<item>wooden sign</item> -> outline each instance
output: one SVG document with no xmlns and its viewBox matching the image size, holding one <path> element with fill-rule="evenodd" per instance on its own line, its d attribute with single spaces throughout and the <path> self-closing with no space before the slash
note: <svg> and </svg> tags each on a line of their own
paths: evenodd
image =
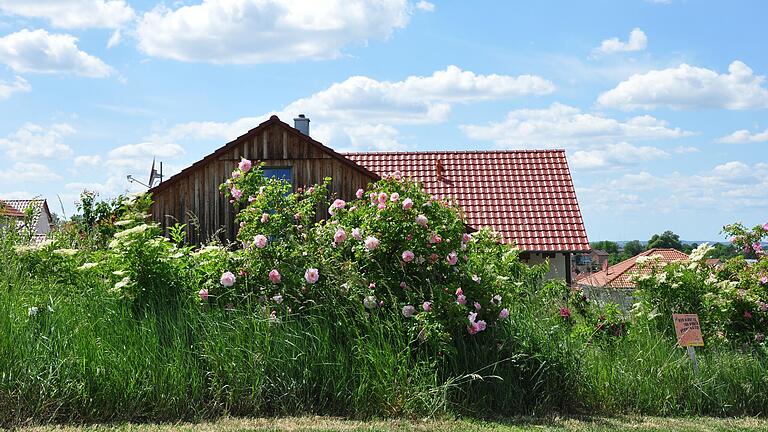
<svg viewBox="0 0 768 432">
<path fill-rule="evenodd" d="M 678 344 L 682 347 L 704 346 L 703 336 L 702 335 L 698 317 L 696 314 L 673 314 L 673 319 L 678 340 Z"/>
</svg>

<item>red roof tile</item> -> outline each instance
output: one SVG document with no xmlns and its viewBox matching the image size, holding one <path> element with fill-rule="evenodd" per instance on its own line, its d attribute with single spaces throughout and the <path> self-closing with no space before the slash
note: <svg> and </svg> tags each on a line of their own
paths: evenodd
<svg viewBox="0 0 768 432">
<path fill-rule="evenodd" d="M 423 183 L 427 192 L 437 196 L 455 198 L 466 214 L 467 224 L 475 228 L 490 227 L 500 234 L 503 242 L 514 242 L 523 251 L 588 251 L 590 248 L 564 151 L 560 150 L 526 151 L 458 151 L 349 153 L 344 155 L 358 164 L 380 175 L 398 171 Z M 438 161 L 442 167 L 442 177 L 437 177 Z"/>
<path fill-rule="evenodd" d="M 11 205 L 0 200 L 0 216 L 3 216 L 17 218 L 23 218 L 24 214 L 15 208 Z"/>
<path fill-rule="evenodd" d="M 577 284 L 598 287 L 621 288 L 635 288 L 634 276 L 646 274 L 651 274 L 652 266 L 647 265 L 642 267 L 637 266 L 637 258 L 642 257 L 660 256 L 659 261 L 660 265 L 664 265 L 671 262 L 686 261 L 689 259 L 688 255 L 675 249 L 659 248 L 655 248 L 643 252 L 633 257 L 609 267 L 605 270 L 590 274 L 580 276 L 577 280 Z"/>
</svg>

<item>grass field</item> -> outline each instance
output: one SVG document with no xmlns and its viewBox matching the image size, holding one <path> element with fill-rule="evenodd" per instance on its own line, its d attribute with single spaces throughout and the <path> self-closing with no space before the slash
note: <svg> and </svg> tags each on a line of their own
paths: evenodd
<svg viewBox="0 0 768 432">
<path fill-rule="evenodd" d="M 24 428 L 20 430 L 44 432 L 53 431 L 64 432 L 87 431 L 135 431 L 160 432 L 183 431 L 362 431 L 437 431 L 442 432 L 487 431 L 509 432 L 518 431 L 607 431 L 620 430 L 643 431 L 749 431 L 768 430 L 768 420 L 751 418 L 726 419 L 705 417 L 693 418 L 627 417 L 565 417 L 543 418 L 522 417 L 498 421 L 432 420 L 424 421 L 356 421 L 325 417 L 301 417 L 295 418 L 260 419 L 226 418 L 211 423 L 135 424 L 129 423 L 110 425 L 62 426 L 45 426 Z"/>
</svg>

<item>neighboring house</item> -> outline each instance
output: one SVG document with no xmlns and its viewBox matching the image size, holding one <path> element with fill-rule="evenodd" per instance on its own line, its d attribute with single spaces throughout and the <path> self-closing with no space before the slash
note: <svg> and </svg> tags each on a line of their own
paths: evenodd
<svg viewBox="0 0 768 432">
<path fill-rule="evenodd" d="M 720 259 L 716 258 L 709 258 L 705 260 L 705 263 L 709 266 L 715 269 L 720 269 L 718 268 L 722 267 L 723 263 Z"/>
<path fill-rule="evenodd" d="M 25 230 L 29 229 L 25 224 L 27 212 L 31 210 L 31 219 L 29 222 L 33 237 L 33 241 L 38 242 L 43 240 L 52 229 L 53 223 L 52 215 L 45 199 L 13 200 L 6 200 L 0 199 L 0 216 L 6 216 L 15 219 L 17 227 L 21 230 Z"/>
<path fill-rule="evenodd" d="M 550 276 L 570 280 L 570 253 L 590 249 L 564 150 L 520 151 L 369 153 L 340 154 L 309 137 L 309 120 L 301 116 L 295 120 L 295 128 L 273 117 L 150 190 L 153 195 L 152 217 L 166 229 L 176 222 L 196 225 L 197 229 L 187 227 L 189 241 L 199 243 L 213 236 L 226 240 L 235 239 L 234 210 L 225 197 L 219 193 L 219 187 L 236 167 L 241 157 L 265 163 L 265 175 L 272 175 L 287 179 L 295 189 L 322 182 L 324 177 L 332 177 L 330 190 L 345 200 L 353 200 L 356 190 L 396 170 L 423 183 L 428 193 L 443 197 L 455 197 L 462 208 L 469 226 L 473 228 L 490 227 L 500 234 L 503 242 L 514 243 L 521 249 L 523 258 L 532 263 L 550 262 Z"/>
<path fill-rule="evenodd" d="M 609 262 L 610 254 L 603 250 L 593 250 L 586 254 L 576 254 L 574 257 L 574 280 L 584 275 L 598 271 L 607 269 Z"/>
<path fill-rule="evenodd" d="M 575 282 L 576 286 L 580 287 L 589 298 L 601 302 L 611 301 L 620 304 L 626 309 L 630 308 L 633 304 L 632 293 L 636 287 L 635 278 L 642 275 L 650 274 L 654 269 L 653 263 L 658 261 L 657 266 L 661 266 L 673 262 L 686 261 L 690 258 L 684 253 L 674 249 L 664 248 L 653 248 L 598 272 L 583 275 L 577 278 Z M 647 262 L 642 266 L 637 260 L 642 257 Z"/>
</svg>

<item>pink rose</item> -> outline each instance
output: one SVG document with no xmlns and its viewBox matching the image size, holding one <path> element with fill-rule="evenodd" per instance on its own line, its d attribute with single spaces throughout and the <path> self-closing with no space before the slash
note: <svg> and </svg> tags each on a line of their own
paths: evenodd
<svg viewBox="0 0 768 432">
<path fill-rule="evenodd" d="M 308 194 L 313 194 L 315 192 L 315 188 L 316 187 L 312 186 L 308 188 L 307 191 Z"/>
<path fill-rule="evenodd" d="M 450 266 L 456 265 L 457 261 L 458 261 L 458 257 L 455 251 L 451 251 L 446 258 L 446 259 Z"/>
<path fill-rule="evenodd" d="M 248 202 L 251 203 L 255 201 L 256 199 L 257 198 L 253 196 L 249 196 L 248 198 Z"/>
<path fill-rule="evenodd" d="M 254 245 L 260 249 L 263 249 L 267 244 L 268 241 L 266 236 L 262 235 L 263 234 L 259 234 L 254 237 Z"/>
<path fill-rule="evenodd" d="M 456 289 L 455 294 L 455 295 L 459 296 L 457 295 L 462 295 L 463 293 L 462 287 L 461 289 L 460 287 Z"/>
<path fill-rule="evenodd" d="M 391 175 L 395 180 L 400 181 L 402 178 L 402 174 L 399 170 L 395 170 Z"/>
<path fill-rule="evenodd" d="M 429 243 L 433 244 L 437 244 L 442 242 L 442 237 L 435 233 L 432 233 L 429 240 Z"/>
<path fill-rule="evenodd" d="M 369 198 L 372 204 L 373 203 L 377 200 L 377 194 L 375 192 L 371 192 L 370 194 L 369 192 Z"/>
<path fill-rule="evenodd" d="M 319 273 L 318 269 L 314 268 L 310 268 L 305 271 L 305 279 L 309 284 L 313 284 L 317 282 L 319 278 Z"/>
<path fill-rule="evenodd" d="M 760 279 L 760 283 L 763 284 L 768 284 L 768 276 L 762 276 Z"/>
<path fill-rule="evenodd" d="M 252 167 L 252 163 L 249 159 L 242 158 L 238 165 L 239 168 L 243 173 L 247 173 Z"/>
<path fill-rule="evenodd" d="M 768 231 L 768 222 L 767 222 L 762 226 L 763 230 Z"/>
<path fill-rule="evenodd" d="M 468 243 L 471 239 L 471 236 L 469 234 L 465 233 L 462 236 L 462 240 L 464 243 Z"/>
<path fill-rule="evenodd" d="M 380 242 L 376 237 L 370 236 L 364 240 L 364 242 L 366 249 L 370 251 L 374 250 L 379 247 Z"/>
<path fill-rule="evenodd" d="M 409 210 L 411 209 L 413 205 L 413 201 L 409 198 L 405 198 L 407 199 L 403 200 L 402 207 L 405 210 Z"/>
<path fill-rule="evenodd" d="M 236 200 L 241 198 L 243 191 L 235 187 L 232 187 L 231 192 L 232 197 Z"/>
<path fill-rule="evenodd" d="M 406 282 L 402 281 L 399 285 L 401 289 L 406 289 L 407 287 L 407 286 Z"/>
<path fill-rule="evenodd" d="M 431 302 L 425 301 L 422 305 L 423 310 L 427 312 L 429 312 L 431 309 Z"/>
<path fill-rule="evenodd" d="M 428 223 L 428 220 L 426 216 L 424 215 L 418 215 L 416 218 L 416 223 L 423 227 L 426 227 Z"/>
<path fill-rule="evenodd" d="M 222 286 L 226 287 L 230 287 L 234 285 L 236 279 L 234 274 L 232 272 L 226 271 L 228 272 L 223 273 L 220 279 L 220 282 Z"/>
<path fill-rule="evenodd" d="M 457 297 L 457 303 L 461 305 L 466 305 L 467 299 L 466 301 L 466 296 L 462 295 L 464 294 L 459 294 Z"/>
<path fill-rule="evenodd" d="M 341 209 L 345 207 L 346 206 L 346 202 L 345 201 L 340 199 L 335 199 L 331 206 L 337 209 Z"/>
<path fill-rule="evenodd" d="M 752 319 L 752 313 L 750 311 L 746 310 L 745 310 L 743 314 L 744 318 L 750 319 L 751 317 Z"/>
<path fill-rule="evenodd" d="M 404 262 L 411 262 L 414 258 L 415 256 L 413 252 L 409 250 L 407 250 L 402 253 L 402 258 Z"/>
<path fill-rule="evenodd" d="M 509 316 L 509 311 L 507 308 L 503 308 L 500 312 L 499 315 L 499 319 L 504 320 L 506 320 Z"/>
<path fill-rule="evenodd" d="M 267 223 L 270 219 L 270 215 L 267 213 L 263 213 L 260 220 L 262 224 L 263 223 Z"/>
<path fill-rule="evenodd" d="M 357 199 L 361 199 L 363 197 L 364 191 L 363 189 L 359 189 L 356 191 L 356 195 Z"/>
<path fill-rule="evenodd" d="M 232 179 L 236 179 L 240 177 L 241 176 L 241 172 L 236 170 L 237 171 L 233 171 L 231 175 Z"/>
<path fill-rule="evenodd" d="M 559 315 L 563 318 L 566 319 L 570 318 L 571 314 L 569 308 L 565 307 L 561 307 L 559 311 Z"/>
<path fill-rule="evenodd" d="M 386 204 L 387 200 L 387 196 L 388 197 L 386 192 L 380 192 L 378 195 L 378 202 L 381 204 Z"/>
<path fill-rule="evenodd" d="M 382 203 L 379 203 L 377 206 L 378 209 L 381 210 L 382 210 L 386 208 L 386 204 Z"/>
<path fill-rule="evenodd" d="M 274 269 L 269 272 L 269 277 L 270 281 L 274 284 L 279 284 L 281 281 L 281 275 L 277 269 Z"/>
<path fill-rule="evenodd" d="M 357 240 L 362 240 L 362 236 L 359 228 L 354 228 L 351 233 L 353 238 Z"/>
<path fill-rule="evenodd" d="M 429 257 L 430 262 L 434 263 L 435 262 L 439 259 L 438 255 L 434 253 L 431 253 Z"/>
<path fill-rule="evenodd" d="M 477 311 L 481 310 L 481 306 L 480 303 L 476 302 L 475 301 L 473 305 L 476 311 Z"/>
<path fill-rule="evenodd" d="M 395 192 L 391 194 L 390 201 L 395 202 L 397 202 L 399 199 L 399 193 Z"/>
<path fill-rule="evenodd" d="M 207 301 L 209 296 L 209 294 L 208 289 L 204 288 L 202 288 L 198 293 L 199 296 L 202 301 Z"/>
<path fill-rule="evenodd" d="M 339 228 L 334 235 L 334 243 L 339 244 L 345 241 L 347 238 L 345 231 L 341 228 Z"/>
</svg>

